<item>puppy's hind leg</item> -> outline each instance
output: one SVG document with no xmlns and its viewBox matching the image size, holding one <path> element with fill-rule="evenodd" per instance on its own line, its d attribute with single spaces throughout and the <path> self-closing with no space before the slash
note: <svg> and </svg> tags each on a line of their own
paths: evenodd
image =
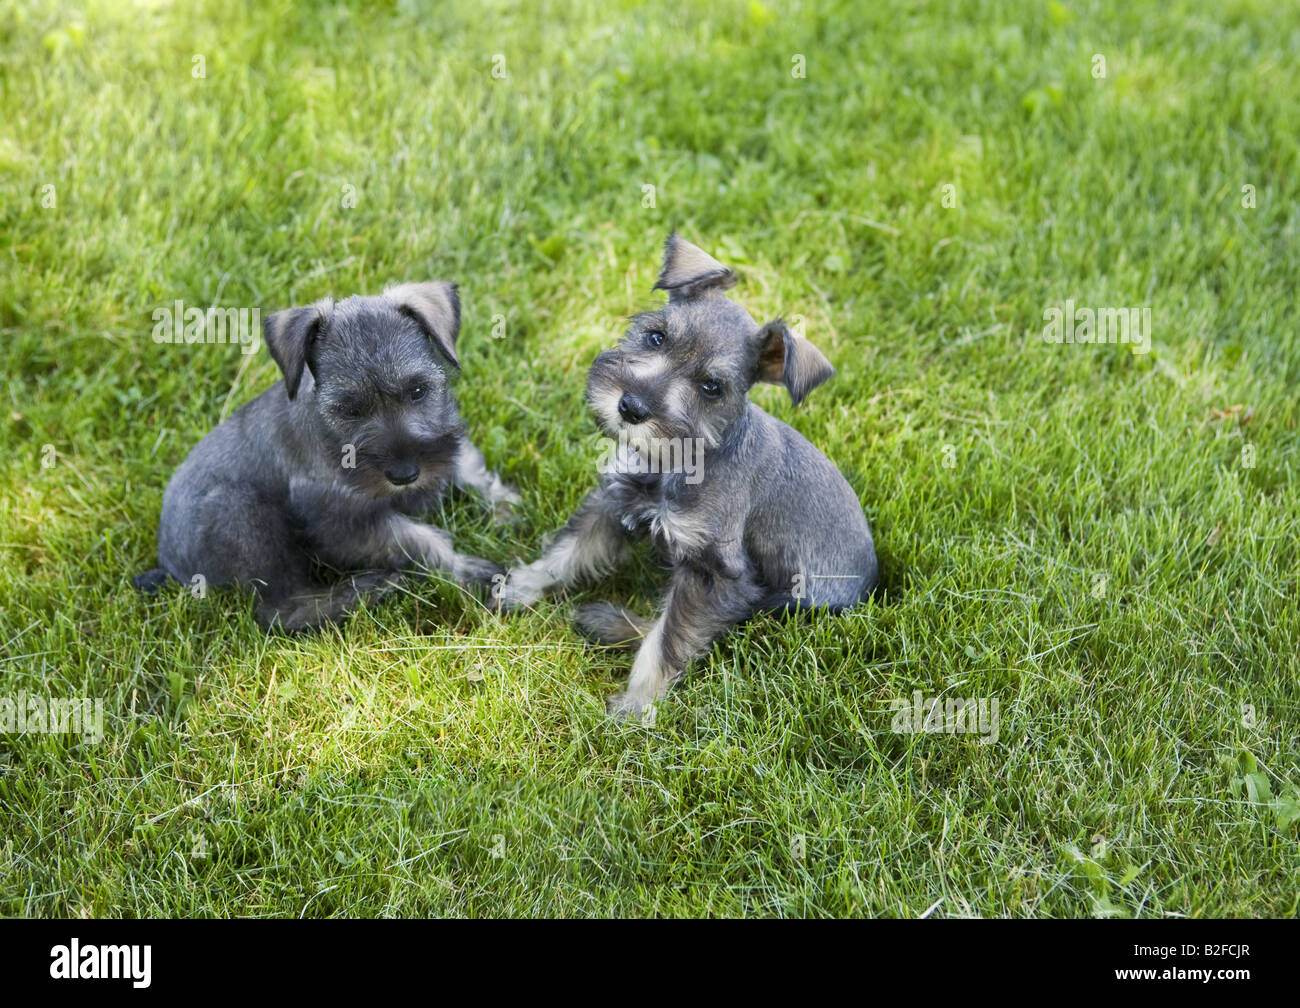
<svg viewBox="0 0 1300 1008">
<path fill-rule="evenodd" d="M 397 582 L 390 571 L 374 571 L 358 574 L 330 588 L 313 581 L 311 559 L 301 540 L 298 525 L 283 509 L 269 504 L 249 487 L 227 482 L 187 488 L 165 508 L 159 538 L 159 560 L 168 573 L 183 585 L 198 583 L 213 587 L 236 584 L 253 591 L 257 600 L 255 615 L 261 627 L 294 633 L 343 619 L 366 595 L 386 592 Z M 368 567 L 380 564 L 355 564 Z"/>
<path fill-rule="evenodd" d="M 156 593 L 169 583 L 174 583 L 174 579 L 164 568 L 154 568 L 140 573 L 131 579 L 132 586 L 143 593 L 151 595 Z"/>
<path fill-rule="evenodd" d="M 599 602 L 580 606 L 575 614 L 574 623 L 580 633 L 597 643 L 612 647 L 630 648 L 647 636 L 655 622 L 638 616 L 630 611 L 607 602 Z"/>
<path fill-rule="evenodd" d="M 763 592 L 748 572 L 739 578 L 709 576 L 689 567 L 680 567 L 675 570 L 663 613 L 647 634 L 637 653 L 626 690 L 610 698 L 607 704 L 608 711 L 617 717 L 640 717 L 667 692 L 672 683 L 684 673 L 689 662 L 735 625 L 753 614 Z"/>
<path fill-rule="evenodd" d="M 340 621 L 365 599 L 377 599 L 397 588 L 401 578 L 400 573 L 389 571 L 371 571 L 351 575 L 339 584 L 328 586 L 302 586 L 294 590 L 272 594 L 265 589 L 259 589 L 255 615 L 260 625 L 267 629 L 293 633 L 316 628 Z"/>
</svg>

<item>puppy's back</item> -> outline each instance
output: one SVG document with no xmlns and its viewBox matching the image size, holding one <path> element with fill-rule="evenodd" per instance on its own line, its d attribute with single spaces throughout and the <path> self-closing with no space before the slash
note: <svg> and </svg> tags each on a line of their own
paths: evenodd
<svg viewBox="0 0 1300 1008">
<path fill-rule="evenodd" d="M 798 431 L 751 404 L 758 451 L 763 457 L 755 473 L 755 497 L 746 528 L 746 548 L 763 574 L 764 581 L 778 594 L 788 592 L 803 605 L 839 609 L 856 604 L 874 589 L 878 580 L 878 564 L 870 528 L 856 494 L 836 466 Z"/>
</svg>

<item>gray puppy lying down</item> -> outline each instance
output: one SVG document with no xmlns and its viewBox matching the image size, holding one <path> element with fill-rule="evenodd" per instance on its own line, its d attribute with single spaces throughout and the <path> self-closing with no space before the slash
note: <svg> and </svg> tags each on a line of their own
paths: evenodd
<svg viewBox="0 0 1300 1008">
<path fill-rule="evenodd" d="M 476 490 L 501 513 L 519 498 L 486 468 L 483 456 L 468 439 L 450 385 L 451 372 L 460 367 L 455 347 L 461 312 L 454 284 L 421 283 L 398 286 L 377 296 L 330 300 L 276 313 L 265 320 L 265 340 L 284 378 L 205 435 L 177 470 L 165 492 L 158 538 L 158 567 L 133 579 L 137 587 L 153 591 L 170 577 L 183 583 L 236 584 L 257 593 L 257 618 L 263 626 L 295 631 L 342 619 L 366 595 L 390 590 L 402 569 L 417 565 L 447 572 L 459 583 L 485 589 L 502 569 L 489 561 L 457 552 L 448 533 L 415 518 L 433 509 L 448 484 Z M 324 583 L 318 572 L 322 565 L 352 574 L 334 583 Z"/>
</svg>

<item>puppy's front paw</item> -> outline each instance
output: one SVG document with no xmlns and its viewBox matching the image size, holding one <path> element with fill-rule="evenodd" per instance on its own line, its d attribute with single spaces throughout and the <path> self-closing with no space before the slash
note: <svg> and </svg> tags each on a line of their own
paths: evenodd
<svg viewBox="0 0 1300 1008">
<path fill-rule="evenodd" d="M 541 599 L 543 592 L 532 583 L 532 571 L 526 567 L 513 569 L 494 583 L 490 595 L 490 605 L 501 613 L 513 613 L 529 608 Z"/>
<path fill-rule="evenodd" d="M 492 561 L 478 557 L 461 554 L 456 557 L 453 573 L 455 580 L 463 586 L 478 589 L 485 593 L 489 599 L 505 577 L 505 569 Z"/>
<path fill-rule="evenodd" d="M 496 524 L 505 526 L 514 524 L 518 517 L 515 508 L 522 503 L 522 497 L 515 489 L 503 483 L 499 483 L 491 498 L 491 512 L 493 520 Z"/>
<path fill-rule="evenodd" d="M 607 712 L 615 721 L 639 721 L 648 727 L 654 724 L 656 709 L 654 702 L 630 691 L 624 691 L 608 698 L 606 702 Z"/>
</svg>

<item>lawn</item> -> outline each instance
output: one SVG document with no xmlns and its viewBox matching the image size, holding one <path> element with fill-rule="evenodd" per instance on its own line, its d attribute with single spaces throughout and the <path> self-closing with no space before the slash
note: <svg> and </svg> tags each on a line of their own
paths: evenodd
<svg viewBox="0 0 1300 1008">
<path fill-rule="evenodd" d="M 395 5 L 17 2 L 0 10 L 0 362 L 0 696 L 102 701 L 104 734 L 0 733 L 0 914 L 37 916 L 566 915 L 1296 916 L 1300 865 L 1300 351 L 1296 290 L 1300 269 L 1300 7 L 1261 2 L 670 3 Z M 662 239 L 674 227 L 742 275 L 734 294 L 761 321 L 782 314 L 830 357 L 839 373 L 797 408 L 774 386 L 752 397 L 821 447 L 859 492 L 882 557 L 884 592 L 842 619 L 752 621 L 701 658 L 648 725 L 611 723 L 603 710 L 630 661 L 581 641 L 568 620 L 575 602 L 613 597 L 650 611 L 665 580 L 648 553 L 615 579 L 505 619 L 433 575 L 316 636 L 266 636 L 238 592 L 136 594 L 127 578 L 152 565 L 163 487 L 205 431 L 280 377 L 264 347 L 155 342 L 154 311 L 175 304 L 273 309 L 414 280 L 456 280 L 463 299 L 461 410 L 488 459 L 523 495 L 516 523 L 503 531 L 473 498 L 451 497 L 438 517 L 463 549 L 504 563 L 532 559 L 593 483 L 597 441 L 581 397 L 587 365 L 654 296 Z M 894 731 L 898 705 L 920 696 L 997 701 L 998 736 Z M 1066 302 L 1095 311 L 1145 309 L 1148 343 L 1053 343 L 1043 333 Z"/>
</svg>

